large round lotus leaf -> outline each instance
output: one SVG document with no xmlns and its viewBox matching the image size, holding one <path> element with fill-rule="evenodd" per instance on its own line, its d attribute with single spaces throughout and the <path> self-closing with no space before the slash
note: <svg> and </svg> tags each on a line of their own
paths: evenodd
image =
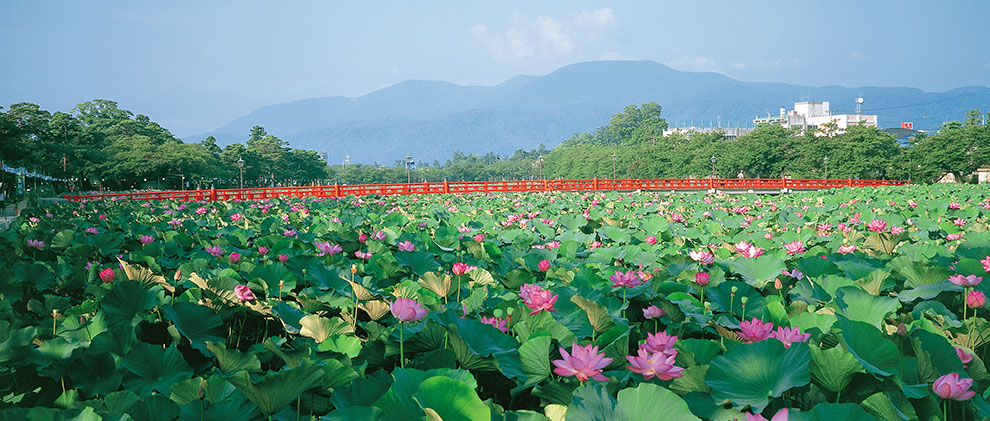
<svg viewBox="0 0 990 421">
<path fill-rule="evenodd" d="M 209 355 L 206 342 L 222 343 L 226 340 L 219 336 L 223 320 L 216 312 L 207 307 L 188 302 L 179 302 L 174 305 L 165 305 L 162 309 L 165 318 L 171 321 L 182 335 L 189 339 L 192 347 L 204 353 Z"/>
<path fill-rule="evenodd" d="M 489 409 L 481 400 L 473 388 L 462 382 L 445 376 L 440 376 L 427 379 L 421 383 L 418 390 L 413 396 L 424 410 L 428 408 L 434 410 L 444 421 L 486 421 L 491 419 L 491 414 Z"/>
<path fill-rule="evenodd" d="M 612 397 L 604 386 L 594 381 L 589 381 L 584 383 L 573 392 L 571 403 L 567 406 L 566 417 L 567 421 L 587 421 L 608 420 L 623 421 L 629 419 L 623 411 L 618 405 L 617 401 Z"/>
<path fill-rule="evenodd" d="M 773 255 L 768 254 L 754 258 L 736 258 L 732 260 L 729 266 L 732 271 L 741 275 L 748 284 L 761 287 L 763 283 L 775 279 L 782 271 L 788 269 L 781 259 Z"/>
<path fill-rule="evenodd" d="M 881 420 L 866 412 L 861 406 L 851 403 L 838 404 L 830 403 L 822 403 L 817 405 L 808 412 L 789 411 L 789 421 L 834 421 L 838 420 L 849 421 L 876 421 Z"/>
<path fill-rule="evenodd" d="M 880 327 L 881 323 L 888 314 L 897 310 L 900 306 L 898 300 L 893 298 L 876 296 L 868 293 L 857 286 L 849 286 L 837 289 L 835 295 L 838 308 L 838 313 L 850 320 L 864 322 L 876 327 Z"/>
<path fill-rule="evenodd" d="M 841 339 L 846 348 L 864 367 L 868 371 L 883 376 L 890 376 L 896 372 L 901 356 L 895 344 L 884 337 L 880 330 L 867 323 L 848 320 L 840 317 L 837 325 L 842 330 Z"/>
<path fill-rule="evenodd" d="M 141 343 L 133 348 L 121 361 L 120 365 L 128 372 L 123 379 L 123 386 L 142 397 L 150 396 L 153 390 L 162 393 L 168 393 L 170 386 L 174 383 L 191 377 L 192 373 L 191 368 L 174 345 L 164 350 L 160 347 L 145 343 Z"/>
<path fill-rule="evenodd" d="M 749 405 L 756 411 L 761 411 L 768 403 L 768 397 L 779 397 L 785 391 L 794 387 L 804 386 L 810 382 L 809 363 L 811 359 L 807 344 L 800 343 L 794 344 L 787 350 L 779 340 L 766 340 L 760 342 L 738 346 L 731 349 L 723 355 L 712 360 L 705 382 L 712 390 L 713 397 L 717 400 L 727 399 L 738 407 Z"/>
<path fill-rule="evenodd" d="M 679 396 L 673 392 L 660 386 L 650 383 L 642 383 L 634 388 L 626 388 L 618 392 L 618 405 L 630 420 L 646 420 L 658 417 L 658 408 L 662 408 L 662 419 L 673 421 L 698 421 L 698 417 L 692 414 L 686 402 Z"/>
</svg>

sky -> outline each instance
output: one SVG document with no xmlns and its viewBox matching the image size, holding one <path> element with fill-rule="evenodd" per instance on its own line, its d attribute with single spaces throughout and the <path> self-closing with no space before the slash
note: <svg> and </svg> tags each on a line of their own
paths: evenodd
<svg viewBox="0 0 990 421">
<path fill-rule="evenodd" d="M 76 104 L 97 98 L 117 101 L 121 107 L 150 117 L 181 137 L 207 132 L 260 107 L 305 98 L 360 95 L 409 79 L 440 80 L 466 85 L 493 85 L 520 74 L 542 75 L 569 64 L 597 60 L 654 60 L 680 70 L 718 72 L 743 81 L 781 82 L 813 86 L 907 86 L 935 92 L 971 85 L 990 86 L 990 56 L 988 52 L 990 0 L 936 2 L 915 0 L 841 1 L 743 1 L 715 0 L 591 2 L 578 0 L 473 2 L 463 1 L 347 1 L 45 1 L 11 0 L 0 2 L 0 106 L 31 101 L 50 111 L 70 111 Z"/>
</svg>

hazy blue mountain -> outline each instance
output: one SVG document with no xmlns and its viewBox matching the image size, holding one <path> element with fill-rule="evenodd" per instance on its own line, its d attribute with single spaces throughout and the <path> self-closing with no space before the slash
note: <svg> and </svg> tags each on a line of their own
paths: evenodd
<svg viewBox="0 0 990 421">
<path fill-rule="evenodd" d="M 189 137 L 185 141 L 199 141 L 211 134 L 222 144 L 245 141 L 252 126 L 259 125 L 297 148 L 327 151 L 331 163 L 341 162 L 349 154 L 352 162 L 390 164 L 409 154 L 420 161 L 446 160 L 455 150 L 480 154 L 492 152 L 506 156 L 518 149 L 532 149 L 542 143 L 551 148 L 577 132 L 589 131 L 606 124 L 610 116 L 630 104 L 658 101 L 671 125 L 696 125 L 749 126 L 755 116 L 776 115 L 781 106 L 791 109 L 794 102 L 804 100 L 829 101 L 834 113 L 854 113 L 856 97 L 865 97 L 863 113 L 879 115 L 880 127 L 897 127 L 901 121 L 913 121 L 916 129 L 934 129 L 945 119 L 961 119 L 963 112 L 975 108 L 990 112 L 990 87 L 964 87 L 945 92 L 926 92 L 912 88 L 820 86 L 814 87 L 775 83 L 743 82 L 716 73 L 680 72 L 653 61 L 602 61 L 573 64 L 544 76 L 517 76 L 495 86 L 462 86 L 445 82 L 410 80 L 355 98 L 334 97 L 307 99 L 264 107 L 206 134 Z"/>
</svg>

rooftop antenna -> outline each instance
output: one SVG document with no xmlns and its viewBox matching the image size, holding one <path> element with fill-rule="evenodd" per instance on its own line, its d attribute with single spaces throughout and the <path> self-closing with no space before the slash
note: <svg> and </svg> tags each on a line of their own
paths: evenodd
<svg viewBox="0 0 990 421">
<path fill-rule="evenodd" d="M 856 115 L 860 115 L 862 111 L 862 105 L 864 101 L 864 99 L 861 94 L 856 100 Z"/>
</svg>

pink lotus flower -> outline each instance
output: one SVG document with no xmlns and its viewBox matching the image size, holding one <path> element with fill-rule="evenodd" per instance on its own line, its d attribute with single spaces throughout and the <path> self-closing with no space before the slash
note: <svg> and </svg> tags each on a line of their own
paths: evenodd
<svg viewBox="0 0 990 421">
<path fill-rule="evenodd" d="M 983 266 L 985 272 L 990 273 L 990 256 L 988 256 L 984 259 L 979 261 Z"/>
<path fill-rule="evenodd" d="M 601 374 L 603 369 L 612 362 L 612 358 L 605 358 L 603 353 L 598 353 L 598 347 L 590 344 L 583 347 L 573 342 L 570 355 L 563 347 L 558 348 L 563 359 L 551 361 L 556 367 L 553 372 L 563 377 L 576 377 L 581 382 L 593 379 L 598 381 L 607 382 L 608 378 Z"/>
<path fill-rule="evenodd" d="M 288 260 L 288 256 L 285 254 L 280 254 L 278 258 L 279 262 L 284 263 Z"/>
<path fill-rule="evenodd" d="M 646 319 L 651 320 L 660 318 L 666 315 L 666 310 L 658 306 L 652 305 L 643 309 L 643 314 Z"/>
<path fill-rule="evenodd" d="M 748 322 L 744 320 L 739 323 L 740 335 L 747 343 L 752 343 L 761 341 L 769 338 L 773 329 L 773 323 L 764 323 L 754 317 L 751 321 Z"/>
<path fill-rule="evenodd" d="M 769 421 L 788 421 L 789 417 L 789 412 L 788 408 L 781 408 Z M 767 419 L 760 414 L 752 414 L 746 411 L 746 417 L 745 421 L 768 421 Z"/>
<path fill-rule="evenodd" d="M 634 270 L 630 270 L 624 273 L 620 271 L 615 270 L 613 275 L 609 277 L 609 280 L 613 282 L 613 287 L 620 287 L 631 288 L 641 284 L 642 282 Z"/>
<path fill-rule="evenodd" d="M 360 243 L 364 243 L 367 241 L 368 237 L 366 234 L 362 233 L 358 235 L 358 240 Z"/>
<path fill-rule="evenodd" d="M 230 220 L 235 222 L 241 219 L 244 216 L 238 213 L 235 213 L 230 216 Z"/>
<path fill-rule="evenodd" d="M 869 222 L 866 226 L 869 231 L 876 232 L 882 232 L 886 230 L 887 226 L 886 221 L 878 219 L 874 219 Z"/>
<path fill-rule="evenodd" d="M 800 280 L 804 278 L 804 274 L 797 269 L 793 269 L 790 273 L 785 269 L 786 270 L 782 270 L 781 274 L 792 277 L 796 279 Z"/>
<path fill-rule="evenodd" d="M 314 241 L 314 245 L 317 249 L 319 251 L 319 255 L 323 255 L 328 254 L 332 256 L 343 251 L 341 246 L 337 244 L 332 245 L 327 241 L 322 242 Z"/>
<path fill-rule="evenodd" d="M 899 226 L 893 226 L 890 231 L 892 235 L 897 235 L 902 233 L 905 232 L 905 229 Z"/>
<path fill-rule="evenodd" d="M 950 202 L 948 206 L 949 209 L 961 209 L 961 204 L 960 204 L 956 202 Z"/>
<path fill-rule="evenodd" d="M 28 239 L 26 243 L 28 247 L 38 249 L 36 250 L 41 250 L 45 247 L 45 242 L 40 240 L 38 240 Z"/>
<path fill-rule="evenodd" d="M 401 322 L 414 322 L 422 319 L 427 314 L 427 310 L 423 308 L 421 304 L 409 298 L 397 298 L 391 306 L 391 313 Z"/>
<path fill-rule="evenodd" d="M 84 228 L 84 232 L 91 234 L 98 234 L 99 232 L 100 231 L 96 228 L 94 227 L 90 227 L 85 229 Z"/>
<path fill-rule="evenodd" d="M 791 255 L 803 253 L 806 251 L 803 246 L 803 242 L 798 241 L 794 241 L 783 246 L 785 250 L 787 255 Z"/>
<path fill-rule="evenodd" d="M 733 245 L 735 247 L 737 252 L 742 253 L 744 253 L 750 248 L 754 246 L 748 242 L 744 241 L 741 241 Z"/>
<path fill-rule="evenodd" d="M 689 254 L 690 258 L 696 262 L 705 265 L 713 263 L 715 258 L 713 254 L 709 251 L 690 251 Z M 990 257 L 987 258 L 990 259 Z"/>
<path fill-rule="evenodd" d="M 964 366 L 970 362 L 971 362 L 973 358 L 973 354 L 968 354 L 963 348 L 953 346 L 957 354 Z"/>
<path fill-rule="evenodd" d="M 207 213 L 207 209 L 204 207 L 198 207 L 195 211 L 196 214 L 198 215 L 202 215 Z"/>
<path fill-rule="evenodd" d="M 755 258 L 761 256 L 766 252 L 763 248 L 754 246 L 750 246 L 743 251 L 741 253 L 743 257 L 751 258 Z"/>
<path fill-rule="evenodd" d="M 155 241 L 154 237 L 149 235 L 141 235 L 139 238 L 139 242 L 144 245 L 150 244 L 151 243 Z"/>
<path fill-rule="evenodd" d="M 452 267 L 452 271 L 454 275 L 462 275 L 473 270 L 477 268 L 476 266 L 471 266 L 466 264 L 462 262 L 455 262 Z"/>
<path fill-rule="evenodd" d="M 229 255 L 229 259 L 232 264 L 236 264 L 240 262 L 242 257 L 240 253 L 236 252 L 233 252 Z"/>
<path fill-rule="evenodd" d="M 549 260 L 543 259 L 545 260 L 541 260 L 538 264 L 538 267 L 541 272 L 546 272 L 551 268 L 551 264 Z"/>
<path fill-rule="evenodd" d="M 627 361 L 631 364 L 626 366 L 630 371 L 644 375 L 644 380 L 648 380 L 654 377 L 664 381 L 667 381 L 684 376 L 682 372 L 683 368 L 675 366 L 675 356 L 665 354 L 660 352 L 650 353 L 645 349 L 641 348 L 637 351 L 637 356 L 626 356 Z"/>
<path fill-rule="evenodd" d="M 374 233 L 372 238 L 377 241 L 381 241 L 386 240 L 387 236 L 383 231 L 379 230 Z"/>
<path fill-rule="evenodd" d="M 265 246 L 259 246 L 258 249 L 258 253 L 263 256 L 267 254 L 269 252 L 269 248 Z"/>
<path fill-rule="evenodd" d="M 475 241 L 480 243 L 485 241 L 485 236 L 483 233 L 479 233 L 472 237 L 474 240 Z"/>
<path fill-rule="evenodd" d="M 645 242 L 649 244 L 653 245 L 657 244 L 658 241 L 656 236 L 648 236 L 645 238 Z"/>
<path fill-rule="evenodd" d="M 529 308 L 533 310 L 529 314 L 533 315 L 542 311 L 552 312 L 557 311 L 553 307 L 559 296 L 551 293 L 550 291 L 533 284 L 525 284 L 520 289 L 519 297 L 524 300 L 524 304 Z"/>
<path fill-rule="evenodd" d="M 948 281 L 956 285 L 965 287 L 974 286 L 980 284 L 983 278 L 975 275 L 971 275 L 965 276 L 960 274 L 956 274 L 948 277 Z"/>
<path fill-rule="evenodd" d="M 802 335 L 798 327 L 793 327 L 789 328 L 781 326 L 778 326 L 777 331 L 770 334 L 770 337 L 777 339 L 782 342 L 785 348 L 790 348 L 792 343 L 803 342 L 807 342 L 811 335 L 806 333 Z"/>
<path fill-rule="evenodd" d="M 959 218 L 957 218 L 952 221 L 954 225 L 961 227 L 966 225 L 967 221 L 965 219 Z"/>
<path fill-rule="evenodd" d="M 359 258 L 360 259 L 370 259 L 373 255 L 373 253 L 369 252 L 364 252 L 360 250 L 354 252 L 355 257 Z"/>
<path fill-rule="evenodd" d="M 703 287 L 705 286 L 709 283 L 710 279 L 710 274 L 707 272 L 698 272 L 695 276 L 695 281 L 698 285 Z"/>
<path fill-rule="evenodd" d="M 675 347 L 675 344 L 678 338 L 677 336 L 669 335 L 665 332 L 649 333 L 644 343 L 640 345 L 640 348 L 645 350 L 650 353 L 663 353 L 669 355 L 676 355 L 677 351 Z"/>
<path fill-rule="evenodd" d="M 846 254 L 854 252 L 857 248 L 857 246 L 853 244 L 847 244 L 849 245 L 844 245 L 839 247 L 838 249 L 838 253 L 842 254 Z"/>
<path fill-rule="evenodd" d="M 403 251 L 409 252 L 413 252 L 415 250 L 415 246 L 411 241 L 407 240 L 402 242 L 398 243 L 398 250 Z"/>
<path fill-rule="evenodd" d="M 973 383 L 973 379 L 969 378 L 965 379 L 960 379 L 958 373 L 954 372 L 937 378 L 932 387 L 934 392 L 942 399 L 950 399 L 958 401 L 964 401 L 970 399 L 975 395 L 975 391 L 969 391 Z"/>
<path fill-rule="evenodd" d="M 986 298 L 983 292 L 974 290 L 972 290 L 967 293 L 966 298 L 966 305 L 971 308 L 983 308 L 986 304 Z"/>
<path fill-rule="evenodd" d="M 257 299 L 253 293 L 250 288 L 246 285 L 237 285 L 234 289 L 235 296 L 241 301 L 251 301 Z"/>
<path fill-rule="evenodd" d="M 504 333 L 508 333 L 507 320 L 505 319 L 494 317 L 490 317 L 482 316 L 480 321 L 484 324 L 488 324 L 498 329 Z"/>
<path fill-rule="evenodd" d="M 101 280 L 105 283 L 109 283 L 114 281 L 116 275 L 115 271 L 111 268 L 107 268 L 99 272 L 99 276 Z"/>
<path fill-rule="evenodd" d="M 947 238 L 948 241 L 954 241 L 959 239 L 963 237 L 964 233 L 953 233 L 951 234 L 947 234 L 946 238 Z"/>
<path fill-rule="evenodd" d="M 220 257 L 224 255 L 224 253 L 222 249 L 219 245 L 217 245 L 210 247 L 206 247 L 207 252 L 215 257 Z"/>
</svg>

